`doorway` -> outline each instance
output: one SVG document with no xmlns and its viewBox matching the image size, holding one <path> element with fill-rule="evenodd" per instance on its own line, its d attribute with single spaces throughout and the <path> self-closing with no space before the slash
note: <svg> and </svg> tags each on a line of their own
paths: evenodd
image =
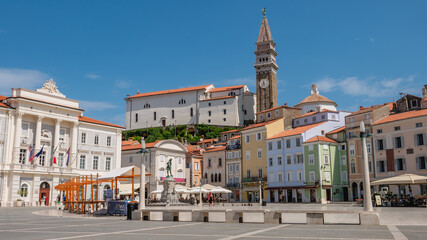
<svg viewBox="0 0 427 240">
<path fill-rule="evenodd" d="M 316 201 L 316 190 L 314 189 L 310 189 L 310 202 L 315 203 Z"/>
<path fill-rule="evenodd" d="M 331 201 L 331 189 L 326 189 L 326 199 L 327 201 Z"/>
<path fill-rule="evenodd" d="M 162 126 L 165 127 L 166 125 L 166 119 L 162 119 Z"/>
<path fill-rule="evenodd" d="M 43 202 L 45 206 L 47 206 L 49 205 L 50 187 L 49 183 L 45 182 L 44 182 L 40 185 L 39 198 L 39 204 L 42 205 Z"/>
<path fill-rule="evenodd" d="M 349 200 L 348 191 L 348 187 L 343 187 L 343 199 L 344 201 L 348 201 Z"/>
<path fill-rule="evenodd" d="M 287 202 L 289 203 L 293 202 L 293 198 L 292 191 L 293 190 L 289 189 L 287 191 Z"/>
</svg>

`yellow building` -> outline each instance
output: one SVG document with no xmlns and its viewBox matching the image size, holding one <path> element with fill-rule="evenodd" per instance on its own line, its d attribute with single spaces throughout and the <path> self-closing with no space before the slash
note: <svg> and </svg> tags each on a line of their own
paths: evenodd
<svg viewBox="0 0 427 240">
<path fill-rule="evenodd" d="M 241 130 L 242 168 L 242 201 L 255 202 L 259 200 L 259 188 L 260 182 L 263 189 L 267 188 L 267 172 L 266 149 L 266 142 L 264 140 L 284 130 L 284 120 L 280 118 L 271 121 L 254 124 Z M 262 198 L 267 199 L 267 192 L 263 191 Z"/>
</svg>

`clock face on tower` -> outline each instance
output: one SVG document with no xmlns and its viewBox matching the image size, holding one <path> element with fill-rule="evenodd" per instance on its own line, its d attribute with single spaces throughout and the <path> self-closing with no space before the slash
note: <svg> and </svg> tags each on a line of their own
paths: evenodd
<svg viewBox="0 0 427 240">
<path fill-rule="evenodd" d="M 261 79 L 259 83 L 259 85 L 261 88 L 265 88 L 268 87 L 269 83 L 270 82 L 266 79 Z"/>
</svg>

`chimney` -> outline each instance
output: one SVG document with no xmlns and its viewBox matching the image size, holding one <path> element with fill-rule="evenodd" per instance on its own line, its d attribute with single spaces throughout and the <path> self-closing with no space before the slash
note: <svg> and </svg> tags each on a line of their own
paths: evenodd
<svg viewBox="0 0 427 240">
<path fill-rule="evenodd" d="M 284 103 L 284 106 L 288 106 L 288 103 Z"/>
<path fill-rule="evenodd" d="M 322 108 L 321 110 L 321 106 L 317 106 L 316 109 L 317 112 L 321 112 Z"/>
<path fill-rule="evenodd" d="M 423 89 L 422 90 L 422 95 L 423 99 L 427 99 L 427 85 L 424 85 Z"/>
<path fill-rule="evenodd" d="M 359 109 L 361 110 L 365 107 L 362 106 L 360 106 Z"/>
</svg>

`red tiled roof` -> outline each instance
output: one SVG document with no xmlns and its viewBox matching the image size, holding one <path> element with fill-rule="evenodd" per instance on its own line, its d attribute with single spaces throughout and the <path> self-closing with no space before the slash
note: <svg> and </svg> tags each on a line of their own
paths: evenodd
<svg viewBox="0 0 427 240">
<path fill-rule="evenodd" d="M 337 141 L 331 139 L 323 136 L 316 136 L 304 142 L 304 143 L 319 142 L 317 141 L 328 142 L 337 143 Z"/>
<path fill-rule="evenodd" d="M 11 107 L 3 103 L 2 101 L 7 99 L 7 97 L 5 96 L 1 96 L 0 94 L 0 107 L 8 108 L 12 108 Z"/>
<path fill-rule="evenodd" d="M 242 136 L 239 135 L 241 134 L 237 135 L 229 139 L 230 140 L 238 139 Z"/>
<path fill-rule="evenodd" d="M 427 116 L 427 109 L 423 109 L 419 110 L 416 110 L 400 113 L 390 115 L 374 123 L 373 125 L 376 125 L 390 122 L 402 120 L 406 119 L 419 117 L 423 116 Z"/>
<path fill-rule="evenodd" d="M 275 119 L 270 121 L 259 123 L 251 125 L 240 130 L 242 131 L 255 128 L 267 125 L 274 122 L 281 120 L 284 120 L 281 118 L 277 119 Z"/>
<path fill-rule="evenodd" d="M 309 125 L 298 127 L 294 128 L 294 129 L 282 131 L 282 132 L 271 137 L 266 139 L 273 139 L 277 138 L 290 136 L 297 135 L 303 133 L 308 130 L 320 125 L 324 123 L 322 122 L 318 123 L 317 123 Z"/>
<path fill-rule="evenodd" d="M 373 105 L 369 107 L 365 107 L 361 106 L 359 110 L 351 114 L 346 116 L 347 117 L 357 115 L 363 113 L 369 112 L 380 108 L 387 105 L 389 106 L 389 110 L 392 110 L 393 108 L 393 103 L 385 103 L 381 105 Z"/>
<path fill-rule="evenodd" d="M 213 98 L 201 100 L 202 101 L 210 101 L 223 99 L 234 98 L 237 96 L 225 96 L 221 97 Z"/>
<path fill-rule="evenodd" d="M 283 108 L 293 109 L 297 109 L 299 110 L 302 108 L 287 106 L 288 105 L 283 105 L 281 106 L 280 106 L 264 110 L 256 113 L 256 114 L 260 114 L 264 113 L 278 109 Z"/>
<path fill-rule="evenodd" d="M 210 147 L 206 149 L 206 152 L 209 152 L 222 151 L 226 150 L 226 146 L 222 146 L 218 147 Z"/>
<path fill-rule="evenodd" d="M 201 85 L 203 86 L 190 87 L 175 89 L 159 91 L 154 92 L 142 93 L 137 94 L 130 97 L 128 98 L 134 98 L 151 96 L 158 95 L 169 94 L 183 92 L 199 90 L 205 89 L 212 85 Z"/>
<path fill-rule="evenodd" d="M 299 116 L 295 117 L 295 119 L 298 118 L 304 117 L 306 116 L 313 115 L 319 112 L 315 111 L 313 112 L 309 112 Z M 321 113 L 322 112 L 336 112 L 338 111 L 334 111 L 326 109 L 322 109 Z"/>
<path fill-rule="evenodd" d="M 345 126 L 341 127 L 337 129 L 331 131 L 326 134 L 334 134 L 340 132 L 345 131 Z"/>
<path fill-rule="evenodd" d="M 298 106 L 305 103 L 320 102 L 324 102 L 335 103 L 333 104 L 337 105 L 334 101 L 330 100 L 327 98 L 319 94 L 311 94 L 295 106 Z"/>
<path fill-rule="evenodd" d="M 238 132 L 240 130 L 238 129 L 232 129 L 234 130 L 224 131 L 226 132 L 221 132 L 221 134 L 230 133 L 234 132 Z"/>
<path fill-rule="evenodd" d="M 201 141 L 197 142 L 197 144 L 206 143 L 210 143 L 214 141 L 215 141 L 219 140 L 216 138 L 212 139 L 205 139 Z"/>
<path fill-rule="evenodd" d="M 133 150 L 140 149 L 142 148 L 142 144 L 132 144 L 134 145 L 130 145 L 122 146 L 122 151 L 129 150 Z M 145 148 L 152 148 L 159 142 L 163 140 L 158 140 L 152 143 L 146 143 Z"/>
<path fill-rule="evenodd" d="M 126 128 L 118 125 L 117 125 L 101 121 L 86 117 L 82 116 L 79 116 L 79 121 L 84 122 L 96 124 L 108 126 L 113 127 L 120 128 L 124 128 L 122 129 Z"/>
<path fill-rule="evenodd" d="M 231 86 L 225 87 L 214 88 L 208 91 L 212 93 L 213 92 L 218 92 L 227 91 L 239 89 L 244 87 L 247 85 L 239 85 L 235 86 Z"/>
<path fill-rule="evenodd" d="M 128 140 L 124 140 L 126 141 L 122 141 L 122 146 L 131 145 L 139 143 L 138 141 Z"/>
</svg>

